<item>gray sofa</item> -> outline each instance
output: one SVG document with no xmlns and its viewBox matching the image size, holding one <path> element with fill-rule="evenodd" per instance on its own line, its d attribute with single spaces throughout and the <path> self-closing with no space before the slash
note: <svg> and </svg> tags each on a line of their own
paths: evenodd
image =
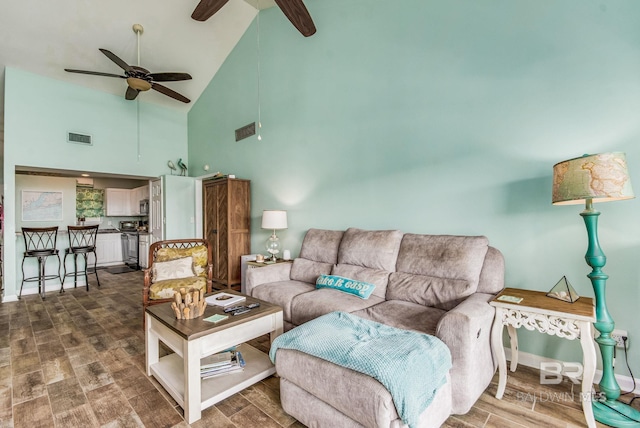
<svg viewBox="0 0 640 428">
<path fill-rule="evenodd" d="M 342 311 L 399 328 L 435 335 L 449 347 L 453 362 L 449 382 L 439 393 L 425 418 L 427 426 L 434 426 L 427 421 L 443 421 L 451 413 L 466 414 L 489 384 L 496 369 L 490 345 L 490 333 L 495 310 L 487 303 L 504 287 L 504 260 L 502 254 L 488 244 L 488 238 L 481 236 L 419 235 L 393 231 L 370 231 L 351 228 L 345 231 L 310 229 L 305 236 L 299 256 L 292 264 L 277 264 L 247 271 L 247 294 L 283 307 L 285 331 L 331 311 Z M 296 351 L 279 349 L 275 367 L 281 378 L 281 396 L 283 408 L 303 423 L 313 426 L 402 426 L 389 395 L 376 380 Z M 376 288 L 367 300 L 332 289 L 316 289 L 315 282 L 320 274 L 330 274 L 374 284 Z"/>
</svg>

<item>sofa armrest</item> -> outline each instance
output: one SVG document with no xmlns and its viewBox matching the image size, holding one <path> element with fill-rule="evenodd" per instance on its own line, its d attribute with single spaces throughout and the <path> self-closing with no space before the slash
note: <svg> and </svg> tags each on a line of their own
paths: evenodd
<svg viewBox="0 0 640 428">
<path fill-rule="evenodd" d="M 495 310 L 488 302 L 493 299 L 494 295 L 483 293 L 474 293 L 454 308 L 446 313 L 440 320 L 436 328 L 436 336 L 442 340 L 450 349 L 453 362 L 452 373 L 452 395 L 458 397 L 454 402 L 453 413 L 458 414 L 463 414 L 467 412 L 490 383 L 496 368 L 493 359 L 490 339 Z"/>
<path fill-rule="evenodd" d="M 247 275 L 245 284 L 246 288 L 246 295 L 252 295 L 253 288 L 266 283 L 289 280 L 292 264 L 290 263 L 278 263 L 272 265 L 256 268 L 249 268 L 246 272 Z"/>
</svg>

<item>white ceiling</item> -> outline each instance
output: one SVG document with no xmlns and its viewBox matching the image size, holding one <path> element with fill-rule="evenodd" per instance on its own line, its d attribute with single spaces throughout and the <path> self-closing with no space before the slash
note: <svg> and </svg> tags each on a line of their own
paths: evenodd
<svg viewBox="0 0 640 428">
<path fill-rule="evenodd" d="M 0 142 L 4 141 L 4 66 L 12 67 L 106 92 L 124 96 L 126 82 L 121 79 L 64 72 L 64 68 L 69 68 L 122 74 L 122 70 L 97 49 L 106 48 L 131 65 L 137 65 L 137 37 L 132 28 L 133 24 L 141 24 L 145 31 L 140 37 L 140 64 L 152 72 L 188 72 L 194 80 L 179 82 L 167 82 L 166 86 L 186 96 L 192 103 L 185 104 L 152 90 L 139 95 L 141 101 L 160 104 L 185 111 L 191 107 L 201 94 L 256 15 L 256 3 L 262 9 L 273 6 L 273 0 L 231 0 L 216 14 L 205 22 L 194 21 L 190 16 L 199 0 L 162 1 L 152 0 L 56 0 L 52 1 L 32 0 L 0 0 L 2 4 L 0 16 L 0 109 Z"/>
</svg>

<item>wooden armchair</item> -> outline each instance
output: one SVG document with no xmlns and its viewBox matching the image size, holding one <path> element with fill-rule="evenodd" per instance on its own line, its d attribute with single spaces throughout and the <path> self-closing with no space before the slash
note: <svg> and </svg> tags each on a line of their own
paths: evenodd
<svg viewBox="0 0 640 428">
<path fill-rule="evenodd" d="M 183 287 L 188 288 L 204 289 L 205 293 L 211 293 L 213 272 L 211 245 L 206 239 L 188 239 L 159 241 L 151 245 L 149 251 L 149 267 L 144 270 L 143 303 L 143 319 L 146 306 L 173 301 L 173 293 Z"/>
</svg>

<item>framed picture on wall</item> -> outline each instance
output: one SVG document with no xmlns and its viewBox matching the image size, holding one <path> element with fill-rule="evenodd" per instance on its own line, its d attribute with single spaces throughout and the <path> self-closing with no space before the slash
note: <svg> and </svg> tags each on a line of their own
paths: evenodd
<svg viewBox="0 0 640 428">
<path fill-rule="evenodd" d="M 22 199 L 21 203 L 22 213 L 22 221 L 63 221 L 63 191 L 44 191 L 22 190 Z"/>
</svg>

